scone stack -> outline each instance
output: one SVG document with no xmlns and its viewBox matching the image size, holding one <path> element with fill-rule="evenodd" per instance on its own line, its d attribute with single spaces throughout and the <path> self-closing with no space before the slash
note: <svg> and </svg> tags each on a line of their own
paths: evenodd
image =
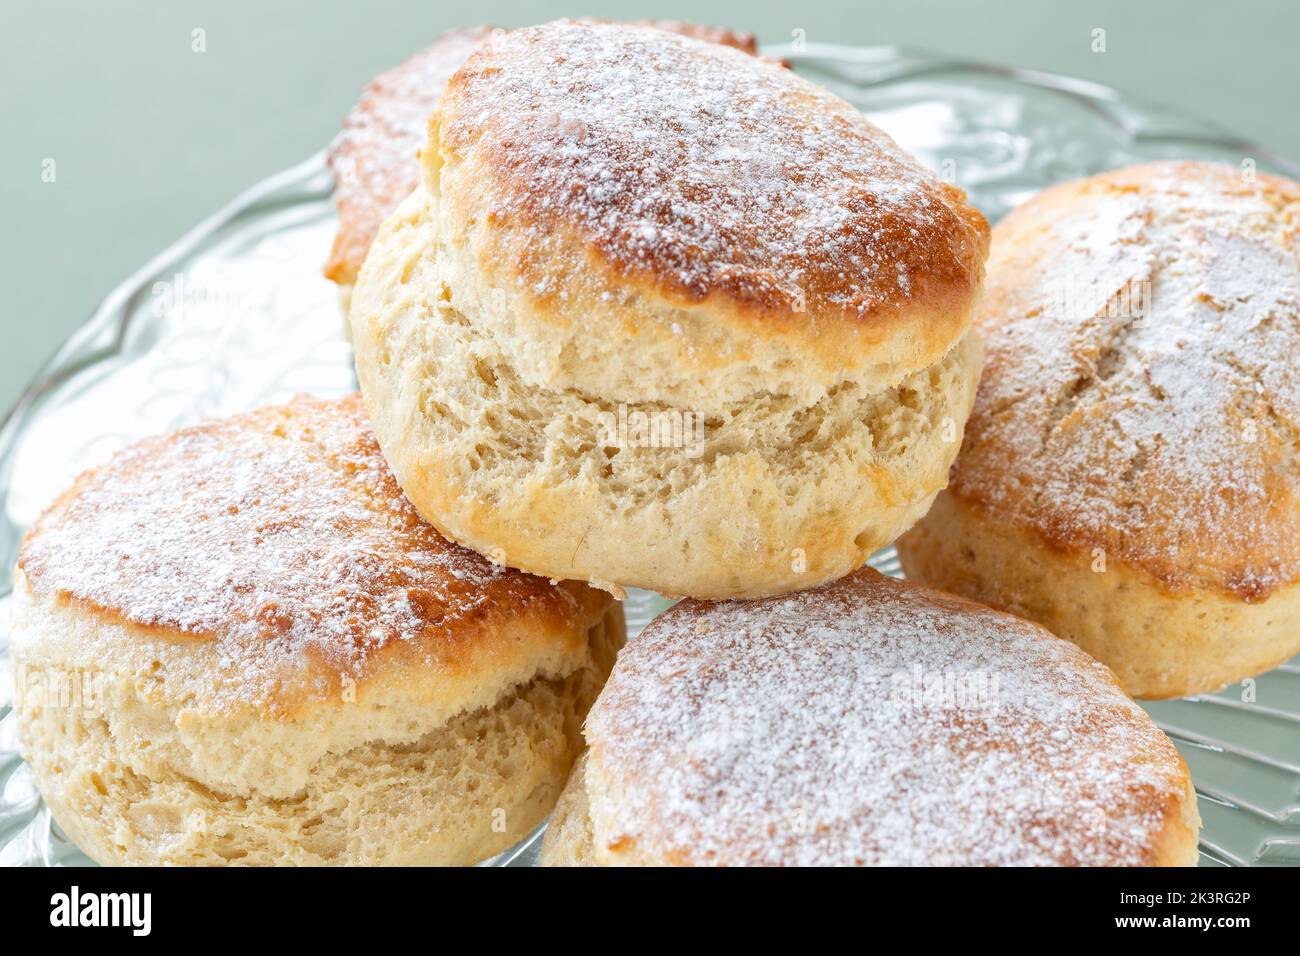
<svg viewBox="0 0 1300 956">
<path fill-rule="evenodd" d="M 1198 818 L 1186 769 L 1175 749 L 1101 664 L 1031 623 L 856 569 L 928 511 L 956 456 L 979 376 L 980 346 L 973 329 L 989 229 L 961 192 L 924 169 L 843 101 L 770 62 L 659 30 L 595 23 L 562 23 L 492 35 L 451 78 L 430 120 L 420 184 L 379 230 L 358 277 L 350 309 L 358 372 L 379 444 L 413 505 L 446 536 L 506 564 L 554 579 L 579 578 L 620 595 L 629 585 L 692 598 L 649 625 L 621 658 L 586 724 L 587 752 L 565 791 L 542 853 L 545 864 L 1182 864 L 1195 861 Z"/>
<path fill-rule="evenodd" d="M 334 154 L 343 223 L 330 270 L 345 288 L 362 395 L 337 404 L 303 401 L 143 444 L 83 477 L 36 526 L 23 551 L 15 651 L 21 666 L 103 676 L 101 715 L 24 707 L 25 741 L 44 794 L 77 842 L 103 862 L 473 862 L 514 844 L 555 808 L 542 859 L 555 865 L 946 864 L 1166 865 L 1195 863 L 1198 815 L 1185 763 L 1129 694 L 1202 691 L 1295 651 L 1288 595 L 1290 499 L 1292 376 L 1260 351 L 1292 340 L 1297 312 L 1294 184 L 1233 188 L 1223 173 L 1171 165 L 1062 188 L 1009 219 L 982 306 L 989 226 L 961 191 L 925 169 L 845 102 L 727 35 L 674 26 L 565 21 L 514 31 L 465 31 L 375 83 Z M 1255 397 L 1271 418 L 1265 444 L 1233 470 L 1205 435 L 1173 452 L 1160 443 L 1186 426 L 1164 368 L 1183 380 L 1203 369 L 1218 389 L 1197 400 L 1227 423 Z M 1157 300 L 1177 342 L 1111 324 L 1103 311 L 1136 264 L 1179 296 Z M 623 650 L 619 598 L 629 586 L 686 597 Z M 1050 283 L 1083 275 L 1112 290 L 1073 326 L 1052 317 Z M 999 608 L 863 571 L 865 558 L 924 520 L 901 546 L 909 573 Z M 1160 484 L 1204 504 L 1224 485 L 1216 519 L 1174 525 Z M 1152 631 L 1171 607 L 1185 624 L 1211 608 L 1224 623 L 1179 643 Z M 1228 590 L 1272 622 L 1254 641 L 1223 636 L 1249 616 Z M 1082 569 L 1099 541 L 1115 575 Z M 994 345 L 984 385 L 978 326 Z M 1161 419 L 1144 388 L 1176 405 Z M 1118 420 L 1133 447 L 1106 444 Z"/>
</svg>

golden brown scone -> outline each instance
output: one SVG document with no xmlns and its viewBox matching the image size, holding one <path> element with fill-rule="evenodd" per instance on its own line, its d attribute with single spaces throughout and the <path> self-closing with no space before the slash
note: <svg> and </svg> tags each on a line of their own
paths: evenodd
<svg viewBox="0 0 1300 956">
<path fill-rule="evenodd" d="M 927 172 L 843 100 L 775 65 L 734 50 L 649 28 L 565 21 L 491 36 L 452 79 L 431 123 L 423 186 L 386 222 L 364 265 L 351 309 L 358 373 L 381 447 L 416 508 L 451 538 L 533 573 L 706 597 L 753 596 L 809 586 L 846 573 L 916 520 L 946 479 L 979 374 L 979 345 L 968 326 L 980 287 L 988 226 L 959 191 Z"/>
<path fill-rule="evenodd" d="M 864 569 L 817 589 L 753 602 L 683 602 L 661 615 L 625 648 L 586 722 L 588 747 L 557 806 L 541 852 L 543 865 L 1193 865 L 1197 859 L 1198 812 L 1187 768 L 1170 741 L 1126 694 L 1106 667 L 1030 622 Z"/>
<path fill-rule="evenodd" d="M 1160 161 L 1050 188 L 1008 216 L 995 230 L 989 284 L 977 323 L 988 349 L 986 370 L 949 489 L 898 549 L 908 575 L 1038 621 L 1108 664 L 1135 697 L 1168 697 L 1208 691 L 1267 669 L 1300 651 L 1300 502 L 1296 455 L 1300 407 L 1300 184 L 1209 164 Z"/>
<path fill-rule="evenodd" d="M 624 638 L 621 610 L 603 593 L 576 583 L 556 584 L 495 565 L 441 538 L 408 504 L 380 456 L 358 397 L 332 402 L 303 399 L 141 442 L 81 477 L 39 520 L 22 546 L 14 598 L 12 638 L 21 739 L 39 788 L 66 833 L 91 857 L 103 864 L 468 864 L 493 855 L 525 837 L 549 812 L 581 747 L 580 725 Z"/>
<path fill-rule="evenodd" d="M 339 226 L 325 274 L 342 288 L 345 307 L 365 256 L 381 224 L 420 183 L 419 151 L 427 138 L 427 123 L 451 76 L 495 28 L 481 26 L 448 31 L 432 45 L 374 79 L 344 121 L 342 130 L 328 151 L 328 163 L 335 176 Z M 677 21 L 646 21 L 647 25 L 733 47 L 757 56 L 757 46 L 753 34 Z"/>
</svg>

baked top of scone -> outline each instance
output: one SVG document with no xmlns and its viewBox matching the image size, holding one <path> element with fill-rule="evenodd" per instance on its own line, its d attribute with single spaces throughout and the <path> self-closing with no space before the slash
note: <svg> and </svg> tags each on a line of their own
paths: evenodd
<svg viewBox="0 0 1300 956">
<path fill-rule="evenodd" d="M 625 648 L 587 722 L 587 788 L 597 852 L 632 862 L 685 865 L 1142 864 L 1194 855 L 1195 812 L 1185 766 L 1170 741 L 1122 691 L 1110 672 L 1074 646 L 1023 620 L 863 569 L 827 586 L 748 603 L 684 601 L 660 616 Z"/>
<path fill-rule="evenodd" d="M 445 539 L 421 519 L 397 486 L 370 431 L 359 395 L 334 402 L 307 398 L 141 441 L 81 476 L 38 520 L 23 543 L 18 565 L 33 596 L 90 611 L 105 627 L 79 630 L 77 654 L 105 660 L 145 654 L 154 639 L 195 647 L 192 670 L 166 674 L 168 694 L 203 712 L 252 711 L 292 717 L 307 707 L 400 687 L 401 696 L 452 714 L 475 702 L 490 703 L 498 690 L 536 677 L 563 675 L 585 660 L 587 631 L 610 605 L 609 596 L 579 584 L 551 582 L 500 566 Z"/>
<path fill-rule="evenodd" d="M 325 276 L 343 284 L 353 283 L 380 225 L 420 183 L 419 151 L 427 139 L 427 122 L 453 73 L 493 30 L 490 26 L 479 26 L 448 31 L 433 44 L 372 80 L 345 121 L 341 132 L 329 149 L 328 162 L 337 182 L 336 198 L 340 223 Z M 737 48 L 756 56 L 758 47 L 752 34 L 676 21 L 654 21 L 658 28 Z"/>
<path fill-rule="evenodd" d="M 995 230 L 988 281 L 977 324 L 986 344 L 986 368 L 949 491 L 1013 522 L 1035 528 L 1048 542 L 1067 549 L 1102 549 L 1107 558 L 1135 565 L 1173 589 L 1205 585 L 1255 601 L 1300 576 L 1300 489 L 1296 460 L 1300 413 L 1300 184 L 1220 165 L 1159 161 L 1053 187 L 1013 211 Z"/>
<path fill-rule="evenodd" d="M 420 183 L 419 151 L 427 138 L 427 122 L 446 85 L 447 80 L 492 30 L 488 25 L 449 31 L 428 47 L 372 80 L 344 121 L 342 130 L 328 150 L 328 162 L 335 179 L 339 226 L 324 274 L 336 283 L 353 283 L 380 225 Z"/>
<path fill-rule="evenodd" d="M 650 28 L 590 22 L 562 21 L 491 36 L 453 76 L 430 124 L 430 145 L 422 152 L 426 186 L 454 227 L 443 241 L 471 243 L 481 283 L 526 295 L 539 322 L 580 323 L 616 303 L 663 302 L 678 310 L 676 320 L 609 332 L 685 342 L 698 353 L 726 347 L 738 327 L 749 337 L 785 337 L 832 369 L 869 361 L 896 379 L 941 357 L 968 326 L 987 247 L 988 225 L 959 190 L 925 169 L 841 98 L 773 63 L 718 45 Z M 711 327 L 698 330 L 692 320 L 706 314 Z"/>
</svg>

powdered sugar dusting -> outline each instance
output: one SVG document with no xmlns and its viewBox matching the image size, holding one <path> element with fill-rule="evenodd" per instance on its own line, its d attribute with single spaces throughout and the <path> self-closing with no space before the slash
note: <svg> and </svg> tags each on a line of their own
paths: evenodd
<svg viewBox="0 0 1300 956">
<path fill-rule="evenodd" d="M 1104 667 L 1034 625 L 864 570 L 824 587 L 755 602 L 684 602 L 657 618 L 623 653 L 587 723 L 592 756 L 620 787 L 609 814 L 615 829 L 601 836 L 615 845 L 628 840 L 673 862 L 699 864 L 1138 864 L 1146 860 L 1172 802 L 1184 793 L 1183 770 L 1172 744 L 1117 687 Z"/>
<path fill-rule="evenodd" d="M 329 164 L 336 179 L 340 225 L 327 275 L 338 281 L 352 282 L 381 224 L 420 183 L 420 166 L 416 158 L 426 142 L 428 121 L 454 72 L 494 29 L 481 26 L 448 31 L 434 43 L 371 81 L 329 150 Z M 757 54 L 753 35 L 669 20 L 645 24 Z"/>
<path fill-rule="evenodd" d="M 968 287 L 978 281 L 985 225 L 960 194 L 923 169 L 844 101 L 781 68 L 732 50 L 650 29 L 592 23 L 561 22 L 492 37 L 453 79 L 439 111 L 441 147 L 450 157 L 473 150 L 496 175 L 489 216 L 527 235 L 524 271 L 538 296 L 565 296 L 566 229 L 576 227 L 586 242 L 624 272 L 650 275 L 679 293 L 699 300 L 719 291 L 764 307 L 795 312 L 860 316 L 923 295 L 931 283 Z"/>
<path fill-rule="evenodd" d="M 980 325 L 986 340 L 986 372 L 952 481 L 953 492 L 1029 522 L 1050 538 L 1072 546 L 1101 547 L 1110 555 L 1136 563 L 1174 587 L 1207 582 L 1258 600 L 1300 574 L 1300 505 L 1296 456 L 1300 408 L 1300 188 L 1263 176 L 1255 183 L 1224 167 L 1165 163 L 1099 176 L 1065 207 L 1048 199 L 1038 220 L 1034 201 L 999 227 Z"/>
<path fill-rule="evenodd" d="M 56 592 L 145 626 L 173 629 L 197 641 L 218 641 L 225 684 L 254 700 L 268 695 L 278 680 L 311 664 L 359 680 L 378 652 L 394 642 L 407 642 L 427 654 L 431 664 L 455 662 L 475 633 L 466 623 L 500 609 L 513 614 L 532 609 L 578 616 L 575 598 L 539 578 L 497 567 L 475 553 L 446 541 L 417 515 L 390 474 L 366 423 L 359 396 L 336 403 L 305 399 L 138 443 L 82 477 L 38 522 L 24 544 L 19 563 L 37 594 Z"/>
</svg>

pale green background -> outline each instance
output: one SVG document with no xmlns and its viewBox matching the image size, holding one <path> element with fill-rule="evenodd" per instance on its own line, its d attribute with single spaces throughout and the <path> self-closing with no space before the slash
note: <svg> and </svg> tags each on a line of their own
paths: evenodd
<svg viewBox="0 0 1300 956">
<path fill-rule="evenodd" d="M 811 41 L 903 45 L 1091 78 L 1201 116 L 1290 156 L 1300 158 L 1300 54 L 1300 2 L 1241 0 L 1231 3 L 1118 0 L 1060 4 L 1043 0 L 846 2 L 810 0 L 782 3 L 663 0 L 651 2 L 477 2 L 452 5 L 419 0 L 356 3 L 224 2 L 84 2 L 8 4 L 0 32 L 0 200 L 4 314 L 0 321 L 0 410 L 6 409 L 45 359 L 112 286 L 245 187 L 326 145 L 365 81 L 452 25 L 488 22 L 511 26 L 569 15 L 686 18 L 752 29 L 766 42 L 785 42 L 800 27 Z M 1107 53 L 1091 52 L 1091 31 L 1098 26 L 1107 30 Z M 206 29 L 207 53 L 191 53 L 191 30 Z M 41 183 L 42 162 L 56 160 L 57 182 Z"/>
</svg>

